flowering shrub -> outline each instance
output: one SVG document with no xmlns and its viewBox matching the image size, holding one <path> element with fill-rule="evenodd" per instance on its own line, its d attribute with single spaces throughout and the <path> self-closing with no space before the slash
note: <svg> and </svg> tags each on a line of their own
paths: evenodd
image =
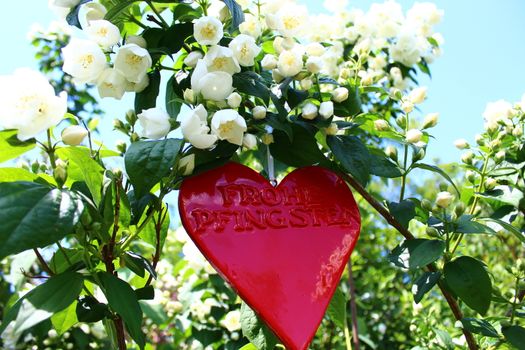
<svg viewBox="0 0 525 350">
<path fill-rule="evenodd" d="M 405 13 L 394 0 L 372 5 L 368 12 L 346 9 L 346 1 L 329 0 L 324 3 L 331 14 L 315 15 L 293 0 L 242 1 L 226 0 L 51 0 L 51 7 L 73 27 L 61 34 L 39 34 L 33 43 L 45 42 L 40 54 L 42 73 L 22 68 L 0 79 L 0 162 L 5 162 L 0 171 L 0 257 L 12 265 L 3 270 L 0 331 L 4 348 L 32 348 L 264 349 L 283 348 L 272 333 L 213 270 L 179 226 L 170 199 L 185 178 L 233 160 L 248 165 L 268 177 L 282 178 L 293 168 L 319 164 L 338 172 L 360 196 L 364 234 L 311 347 L 321 349 L 363 347 L 374 349 L 495 348 L 501 345 L 523 348 L 525 279 L 524 244 L 524 138 L 525 100 L 513 105 L 502 100 L 489 104 L 484 114 L 486 132 L 476 136 L 476 148 L 464 139 L 455 144 L 465 151 L 461 159 L 465 180 L 455 168 L 444 169 L 424 161 L 438 113 L 421 116 L 416 107 L 426 99 L 427 89 L 418 85 L 418 75 L 430 73 L 430 64 L 440 56 L 443 39 L 434 29 L 444 13 L 431 3 L 417 3 Z M 114 133 L 96 134 L 98 107 L 91 93 L 95 87 L 100 98 L 121 99 L 126 93 L 134 95 L 134 107 L 114 121 Z M 122 134 L 128 140 L 110 148 L 106 134 Z M 409 181 L 424 172 L 432 182 Z M 33 161 L 15 166 L 14 160 L 20 157 Z"/>
</svg>

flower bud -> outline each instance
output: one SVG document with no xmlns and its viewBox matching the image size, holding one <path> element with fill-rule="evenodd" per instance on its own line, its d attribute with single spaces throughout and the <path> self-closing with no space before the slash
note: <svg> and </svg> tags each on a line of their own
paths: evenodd
<svg viewBox="0 0 525 350">
<path fill-rule="evenodd" d="M 56 167 L 55 167 L 53 172 L 53 176 L 57 182 L 60 186 L 64 184 L 67 178 L 67 164 L 63 161 L 61 159 L 57 159 L 55 163 Z"/>
<path fill-rule="evenodd" d="M 504 150 L 499 150 L 495 155 L 495 159 L 496 163 L 501 163 L 505 158 L 506 154 Z"/>
<path fill-rule="evenodd" d="M 521 137 L 523 134 L 523 130 L 521 126 L 517 126 L 515 127 L 514 127 L 512 131 L 512 135 L 516 137 Z"/>
<path fill-rule="evenodd" d="M 421 206 L 424 210 L 428 211 L 432 211 L 432 203 L 427 199 L 423 199 L 421 202 Z"/>
<path fill-rule="evenodd" d="M 476 143 L 480 146 L 484 146 L 485 145 L 485 141 L 483 137 L 483 135 L 479 134 L 478 133 L 475 137 L 475 139 Z"/>
<path fill-rule="evenodd" d="M 138 141 L 140 140 L 140 136 L 135 132 L 133 132 L 130 137 L 131 141 L 134 142 Z"/>
<path fill-rule="evenodd" d="M 498 182 L 493 178 L 490 177 L 486 179 L 484 185 L 486 190 L 491 190 L 495 188 L 497 186 Z"/>
<path fill-rule="evenodd" d="M 181 171 L 183 176 L 187 176 L 192 174 L 195 167 L 195 154 L 190 154 L 180 159 L 178 165 L 178 169 Z"/>
<path fill-rule="evenodd" d="M 438 120 L 439 116 L 439 113 L 431 113 L 425 116 L 423 123 L 423 129 L 426 129 L 431 128 L 437 125 Z"/>
<path fill-rule="evenodd" d="M 387 146 L 385 150 L 385 154 L 391 159 L 396 162 L 397 162 L 398 158 L 398 155 L 397 148 L 396 148 L 393 146 Z"/>
<path fill-rule="evenodd" d="M 425 87 L 417 87 L 410 92 L 408 96 L 408 99 L 413 105 L 422 103 L 426 98 L 427 92 L 427 88 Z"/>
<path fill-rule="evenodd" d="M 474 157 L 474 153 L 470 151 L 467 152 L 466 152 L 461 156 L 461 160 L 463 163 L 471 165 L 473 161 Z"/>
<path fill-rule="evenodd" d="M 392 87 L 389 91 L 389 97 L 394 100 L 398 101 L 402 99 L 402 92 L 400 89 Z"/>
<path fill-rule="evenodd" d="M 349 92 L 347 88 L 343 87 L 341 87 L 334 89 L 332 92 L 332 100 L 337 103 L 341 103 L 348 99 L 349 95 Z"/>
<path fill-rule="evenodd" d="M 257 145 L 257 140 L 256 136 L 252 134 L 246 133 L 243 137 L 243 146 L 248 149 L 255 149 Z"/>
<path fill-rule="evenodd" d="M 239 107 L 242 101 L 242 97 L 236 92 L 234 92 L 227 97 L 227 102 L 230 107 L 235 109 Z"/>
<path fill-rule="evenodd" d="M 465 176 L 468 181 L 473 184 L 476 182 L 478 175 L 475 171 L 469 170 L 467 172 L 466 170 Z"/>
<path fill-rule="evenodd" d="M 252 114 L 254 119 L 259 120 L 265 119 L 266 118 L 267 110 L 264 106 L 255 106 L 252 110 Z"/>
<path fill-rule="evenodd" d="M 115 143 L 115 145 L 118 151 L 123 154 L 126 152 L 127 148 L 127 143 L 122 140 L 116 140 Z"/>
<path fill-rule="evenodd" d="M 429 226 L 426 228 L 426 232 L 429 237 L 431 237 L 435 238 L 439 237 L 439 232 L 436 228 Z"/>
<path fill-rule="evenodd" d="M 396 123 L 400 128 L 404 129 L 406 127 L 407 119 L 405 115 L 401 115 L 396 118 Z"/>
<path fill-rule="evenodd" d="M 273 143 L 274 141 L 274 139 L 273 134 L 266 133 L 268 134 L 264 134 L 261 138 L 262 143 L 266 145 L 269 145 Z"/>
<path fill-rule="evenodd" d="M 426 154 L 426 152 L 424 148 L 420 148 L 416 150 L 418 151 L 414 151 L 412 155 L 412 161 L 415 162 L 416 162 L 424 158 Z"/>
<path fill-rule="evenodd" d="M 62 132 L 61 137 L 64 144 L 72 146 L 76 146 L 81 144 L 84 139 L 88 134 L 88 132 L 84 127 L 77 125 L 73 125 L 66 127 Z"/>
<path fill-rule="evenodd" d="M 125 119 L 130 125 L 134 125 L 138 119 L 134 110 L 129 110 L 126 112 Z"/>
<path fill-rule="evenodd" d="M 279 83 L 284 80 L 284 76 L 277 70 L 279 69 L 276 69 L 272 70 L 272 76 L 273 80 L 277 83 Z"/>
<path fill-rule="evenodd" d="M 339 129 L 338 130 L 338 125 L 335 123 L 331 123 L 326 129 L 325 127 L 325 131 L 327 135 L 336 135 Z"/>
<path fill-rule="evenodd" d="M 269 54 L 266 54 L 263 58 L 261 62 L 261 65 L 263 69 L 268 70 L 272 70 L 276 68 L 278 64 L 277 58 L 273 55 Z"/>
<path fill-rule="evenodd" d="M 452 194 L 446 191 L 442 191 L 437 194 L 436 201 L 436 205 L 442 208 L 446 208 L 452 203 L 453 199 L 454 198 Z"/>
<path fill-rule="evenodd" d="M 203 58 L 203 54 L 199 51 L 193 51 L 188 54 L 188 55 L 183 61 L 186 66 L 191 67 L 196 67 L 197 64 L 199 60 Z"/>
<path fill-rule="evenodd" d="M 314 104 L 310 102 L 309 102 L 303 106 L 302 111 L 302 116 L 303 118 L 308 120 L 312 120 L 316 118 L 318 114 L 318 107 Z"/>
<path fill-rule="evenodd" d="M 183 97 L 186 102 L 190 104 L 194 104 L 195 102 L 195 95 L 193 90 L 189 88 L 186 88 L 183 93 Z"/>
<path fill-rule="evenodd" d="M 374 121 L 374 126 L 377 131 L 386 131 L 390 130 L 390 126 L 388 122 L 386 120 L 382 119 L 378 119 Z"/>
<path fill-rule="evenodd" d="M 332 101 L 325 101 L 320 104 L 319 110 L 319 114 L 325 119 L 327 119 L 333 116 L 334 114 L 334 105 Z"/>
<path fill-rule="evenodd" d="M 401 104 L 401 109 L 407 114 L 413 111 L 414 109 L 414 105 L 411 101 L 407 100 L 403 100 Z"/>
<path fill-rule="evenodd" d="M 123 122 L 119 119 L 114 119 L 113 122 L 114 129 L 119 131 L 126 132 L 126 127 Z"/>
<path fill-rule="evenodd" d="M 300 84 L 302 89 L 305 90 L 309 90 L 313 85 L 313 81 L 310 79 L 306 78 L 302 80 L 301 79 Z"/>
<path fill-rule="evenodd" d="M 463 202 L 459 202 L 455 207 L 454 211 L 457 217 L 459 217 L 464 214 L 466 208 L 464 203 Z"/>
<path fill-rule="evenodd" d="M 422 138 L 423 134 L 420 129 L 412 129 L 408 130 L 405 136 L 406 143 L 407 142 L 413 144 L 420 142 Z"/>
<path fill-rule="evenodd" d="M 470 148 L 470 146 L 466 139 L 459 139 L 454 142 L 454 146 L 460 150 Z"/>
</svg>

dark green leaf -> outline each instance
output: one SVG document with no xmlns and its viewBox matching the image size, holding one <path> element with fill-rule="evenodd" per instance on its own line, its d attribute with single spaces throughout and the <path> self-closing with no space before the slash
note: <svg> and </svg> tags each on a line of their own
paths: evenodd
<svg viewBox="0 0 525 350">
<path fill-rule="evenodd" d="M 135 290 L 135 293 L 138 300 L 153 300 L 155 296 L 155 292 L 153 286 L 149 285 L 148 286 L 141 288 Z"/>
<path fill-rule="evenodd" d="M 403 227 L 408 228 L 409 222 L 415 217 L 416 213 L 415 208 L 416 206 L 414 202 L 410 200 L 404 200 L 398 203 L 396 202 L 387 202 L 388 207 L 390 212 L 394 217 Z"/>
<path fill-rule="evenodd" d="M 388 259 L 397 266 L 412 269 L 416 269 L 427 265 L 435 261 L 441 257 L 445 249 L 445 243 L 440 240 L 416 239 L 406 240 L 395 248 L 391 253 Z"/>
<path fill-rule="evenodd" d="M 159 94 L 159 90 L 161 79 L 159 71 L 155 70 L 155 71 L 148 73 L 149 79 L 149 85 L 142 92 L 136 93 L 135 98 L 134 107 L 137 114 L 141 113 L 144 110 L 155 107 L 157 98 Z"/>
<path fill-rule="evenodd" d="M 79 321 L 88 323 L 97 322 L 103 319 L 109 315 L 109 310 L 107 305 L 99 302 L 94 298 L 90 296 L 85 296 L 78 301 L 76 308 L 76 315 Z"/>
<path fill-rule="evenodd" d="M 419 303 L 422 299 L 426 293 L 427 293 L 436 285 L 439 280 L 441 276 L 441 272 L 424 272 L 414 283 L 412 287 L 412 291 L 414 298 L 414 303 Z"/>
<path fill-rule="evenodd" d="M 342 135 L 340 136 L 327 136 L 327 143 L 336 158 L 341 164 L 343 168 L 362 184 L 366 185 L 370 178 L 370 155 L 368 149 L 358 137 L 350 135 Z"/>
<path fill-rule="evenodd" d="M 476 221 L 472 221 L 472 217 L 469 215 L 463 215 L 458 219 L 456 227 L 455 232 L 459 233 L 470 234 L 496 234 L 496 232 L 491 228 Z"/>
<path fill-rule="evenodd" d="M 340 103 L 334 103 L 334 109 L 335 115 L 342 117 L 349 117 L 357 115 L 361 112 L 361 100 L 358 87 L 356 88 L 349 86 L 345 87 L 349 90 L 349 95 L 348 99 Z"/>
<path fill-rule="evenodd" d="M 262 322 L 254 311 L 246 304 L 242 302 L 241 309 L 241 325 L 243 334 L 250 342 L 256 346 L 258 350 L 273 350 L 278 341 L 276 337 L 270 329 Z"/>
<path fill-rule="evenodd" d="M 31 290 L 14 305 L 8 311 L 0 328 L 0 334 L 3 332 L 10 322 L 15 321 L 13 332 L 19 334 L 24 331 L 45 320 L 49 319 L 52 315 L 65 309 L 74 302 L 80 293 L 83 286 L 83 276 L 74 272 L 66 272 L 66 273 L 53 276 L 44 283 Z"/>
<path fill-rule="evenodd" d="M 496 329 L 488 322 L 484 320 L 473 318 L 463 318 L 461 321 L 463 325 L 464 329 L 476 334 L 480 334 L 489 337 L 494 337 L 498 339 L 499 335 Z"/>
<path fill-rule="evenodd" d="M 436 338 L 438 345 L 447 350 L 454 350 L 455 346 L 451 337 L 446 331 L 435 328 L 433 328 L 434 333 L 436 334 Z"/>
<path fill-rule="evenodd" d="M 502 333 L 503 333 L 507 341 L 519 350 L 525 350 L 525 328 L 522 327 L 517 325 L 513 325 L 515 326 L 506 327 L 502 329 Z"/>
<path fill-rule="evenodd" d="M 485 221 L 490 221 L 495 223 L 501 226 L 506 230 L 510 232 L 518 239 L 523 243 L 525 243 L 525 234 L 519 230 L 519 229 L 508 223 L 500 219 L 486 218 L 481 219 Z"/>
<path fill-rule="evenodd" d="M 379 152 L 376 150 L 370 150 L 370 174 L 378 176 L 388 178 L 396 178 L 401 176 L 402 174 L 398 166 L 387 157 L 383 152 Z"/>
<path fill-rule="evenodd" d="M 233 86 L 238 91 L 245 94 L 261 98 L 267 105 L 270 98 L 270 91 L 261 76 L 254 72 L 250 71 L 247 71 L 239 73 L 233 75 Z"/>
<path fill-rule="evenodd" d="M 192 337 L 199 341 L 203 346 L 207 347 L 207 346 L 216 342 L 222 339 L 222 331 L 215 329 L 211 329 L 204 327 L 199 327 L 193 326 L 191 330 Z"/>
<path fill-rule="evenodd" d="M 148 193 L 153 186 L 170 173 L 171 168 L 174 164 L 183 143 L 181 139 L 167 139 L 158 141 L 141 141 L 132 143 L 125 155 L 125 163 L 126 171 L 135 190 L 136 197 L 141 198 Z"/>
<path fill-rule="evenodd" d="M 461 194 L 457 187 L 449 175 L 446 173 L 440 168 L 436 166 L 422 163 L 416 163 L 411 166 L 414 168 L 418 168 L 437 173 L 447 180 L 454 188 L 459 196 L 461 196 Z"/>
<path fill-rule="evenodd" d="M 196 175 L 205 171 L 215 168 L 228 162 L 232 158 L 239 146 L 226 141 L 219 141 L 216 147 L 211 150 L 203 150 L 191 147 L 185 155 L 194 154 L 195 156 L 195 167 L 194 171 L 192 175 Z"/>
<path fill-rule="evenodd" d="M 157 277 L 156 273 L 148 260 L 141 256 L 129 251 L 124 254 L 124 260 L 125 266 L 139 276 L 143 278 L 145 275 L 145 271 L 146 271 L 155 278 Z"/>
<path fill-rule="evenodd" d="M 78 17 L 80 7 L 84 4 L 89 2 L 93 0 L 80 0 L 80 1 L 77 5 L 73 7 L 66 17 L 66 20 L 69 25 L 74 26 L 80 29 L 82 29 Z"/>
<path fill-rule="evenodd" d="M 72 232 L 74 226 L 78 221 L 84 207 L 81 199 L 76 193 L 65 190 L 53 189 L 43 185 L 27 182 L 10 182 L 8 183 L 0 183 L 0 242 L 0 260 L 8 255 L 18 253 L 28 249 L 47 246 L 61 239 Z"/>
<path fill-rule="evenodd" d="M 276 159 L 290 166 L 299 167 L 317 164 L 323 165 L 327 165 L 328 161 L 319 148 L 314 134 L 298 124 L 292 124 L 293 136 L 293 141 L 291 142 L 286 133 L 279 130 L 274 130 L 274 143 L 270 144 L 270 152 Z"/>
<path fill-rule="evenodd" d="M 483 263 L 471 257 L 463 256 L 445 264 L 444 271 L 445 280 L 449 288 L 471 308 L 483 315 L 485 314 L 490 306 L 492 290 L 492 284 L 488 274 Z"/>
<path fill-rule="evenodd" d="M 141 329 L 142 319 L 142 312 L 135 293 L 129 284 L 115 276 L 106 272 L 101 272 L 98 275 L 102 283 L 103 290 L 110 306 L 117 314 L 121 316 L 127 328 L 132 339 L 143 349 L 145 345 L 145 336 Z"/>
<path fill-rule="evenodd" d="M 166 92 L 165 101 L 167 113 L 171 116 L 169 117 L 176 119 L 180 112 L 182 105 L 180 98 L 177 94 L 176 90 L 174 88 L 174 84 L 176 84 L 176 79 L 173 75 L 169 80 L 166 87 Z"/>
<path fill-rule="evenodd" d="M 75 268 L 79 268 L 84 266 L 83 261 L 83 255 L 84 251 L 79 249 L 71 249 L 63 248 L 65 249 L 60 249 L 55 252 L 49 264 L 52 270 L 56 273 L 62 273 L 68 270 L 74 271 Z"/>
<path fill-rule="evenodd" d="M 345 295 L 339 287 L 338 287 L 335 292 L 327 309 L 327 313 L 330 318 L 340 329 L 344 329 L 346 326 L 346 308 L 347 300 Z"/>
<path fill-rule="evenodd" d="M 15 158 L 29 151 L 35 147 L 36 143 L 35 139 L 31 139 L 26 141 L 20 141 L 17 137 L 17 130 L 4 130 L 0 132 L 0 163 L 4 162 L 11 159 Z"/>
<path fill-rule="evenodd" d="M 232 17 L 232 21 L 231 28 L 232 31 L 236 30 L 243 21 L 244 23 L 244 14 L 241 6 L 234 0 L 221 0 L 225 3 L 229 10 Z"/>
<path fill-rule="evenodd" d="M 149 302 L 143 301 L 139 301 L 142 310 L 146 317 L 152 321 L 159 326 L 166 323 L 170 319 L 164 310 L 163 305 L 159 304 L 153 304 Z"/>
</svg>

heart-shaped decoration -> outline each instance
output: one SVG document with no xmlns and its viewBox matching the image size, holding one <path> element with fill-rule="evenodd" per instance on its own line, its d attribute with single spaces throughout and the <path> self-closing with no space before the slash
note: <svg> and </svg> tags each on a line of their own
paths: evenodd
<svg viewBox="0 0 525 350">
<path fill-rule="evenodd" d="M 278 186 L 274 187 L 262 176 L 248 167 L 235 163 L 229 163 L 224 166 L 187 179 L 182 184 L 179 195 L 179 208 L 183 225 L 196 245 L 215 268 L 236 290 L 240 296 L 266 323 L 289 350 L 306 350 L 323 317 L 359 235 L 360 225 L 359 211 L 348 185 L 338 176 L 329 170 L 315 166 L 298 169 L 288 174 Z"/>
</svg>

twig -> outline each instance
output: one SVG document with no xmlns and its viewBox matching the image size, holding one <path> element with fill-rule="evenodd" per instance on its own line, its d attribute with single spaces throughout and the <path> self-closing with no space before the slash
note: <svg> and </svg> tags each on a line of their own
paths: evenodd
<svg viewBox="0 0 525 350">
<path fill-rule="evenodd" d="M 348 282 L 350 294 L 350 305 L 351 309 L 352 327 L 352 342 L 353 340 L 355 350 L 360 350 L 360 343 L 358 335 L 358 325 L 357 308 L 355 288 L 355 284 L 353 276 L 353 269 L 351 260 L 349 260 L 348 265 L 348 269 L 349 273 Z"/>
<path fill-rule="evenodd" d="M 393 227 L 404 236 L 405 239 L 410 240 L 415 239 L 415 237 L 409 230 L 404 227 L 391 215 L 387 209 L 372 196 L 370 195 L 362 185 L 349 175 L 345 173 L 341 173 L 341 175 L 346 182 L 353 188 Z M 438 285 L 450 308 L 456 320 L 462 320 L 463 315 L 456 300 L 454 298 L 445 288 L 442 282 L 438 282 Z M 471 332 L 463 328 L 462 330 L 470 350 L 478 350 L 479 348 Z M 427 265 L 427 269 L 432 272 L 437 271 L 436 267 L 432 264 Z"/>
<path fill-rule="evenodd" d="M 54 273 L 44 259 L 36 247 L 32 250 L 34 251 L 41 266 L 43 270 L 51 276 L 55 275 L 54 274 Z"/>
<path fill-rule="evenodd" d="M 155 228 L 156 240 L 155 251 L 152 262 L 152 267 L 155 272 L 158 263 L 160 259 L 161 248 L 160 245 L 160 235 L 162 228 L 162 226 L 166 218 L 168 212 L 167 208 L 164 212 L 161 208 L 161 210 L 159 213 L 158 219 L 155 223 Z M 154 275 L 150 274 L 148 279 L 144 287 L 146 287 L 150 285 L 152 281 Z"/>
</svg>

